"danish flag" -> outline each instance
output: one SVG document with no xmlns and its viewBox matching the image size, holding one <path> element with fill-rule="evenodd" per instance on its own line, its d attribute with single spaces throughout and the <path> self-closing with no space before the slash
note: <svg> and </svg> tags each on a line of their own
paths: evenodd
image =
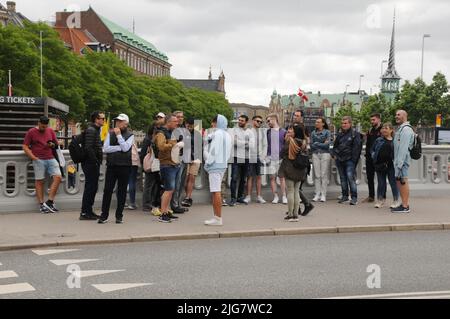
<svg viewBox="0 0 450 319">
<path fill-rule="evenodd" d="M 300 89 L 299 90 L 298 96 L 305 102 L 308 102 L 309 100 L 309 99 L 305 92 Z"/>
</svg>

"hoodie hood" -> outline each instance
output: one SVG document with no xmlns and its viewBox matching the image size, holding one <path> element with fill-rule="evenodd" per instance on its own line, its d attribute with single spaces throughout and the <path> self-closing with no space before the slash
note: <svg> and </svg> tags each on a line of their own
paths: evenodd
<svg viewBox="0 0 450 319">
<path fill-rule="evenodd" d="M 218 115 L 217 124 L 217 128 L 222 130 L 226 130 L 228 126 L 228 121 L 226 117 L 220 114 Z"/>
</svg>

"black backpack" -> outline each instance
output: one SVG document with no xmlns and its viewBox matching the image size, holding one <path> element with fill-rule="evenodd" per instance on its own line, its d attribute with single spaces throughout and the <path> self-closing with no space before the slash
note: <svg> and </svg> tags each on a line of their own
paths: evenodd
<svg viewBox="0 0 450 319">
<path fill-rule="evenodd" d="M 295 161 L 294 159 L 293 165 L 294 167 L 301 170 L 305 169 L 309 169 L 311 165 L 310 160 L 308 155 L 302 152 L 299 152 L 296 156 Z"/>
<path fill-rule="evenodd" d="M 87 158 L 86 153 L 84 149 L 84 142 L 85 134 L 84 132 L 80 134 L 72 136 L 72 139 L 69 145 L 69 151 L 72 161 L 76 164 L 82 163 Z"/>
<path fill-rule="evenodd" d="M 414 134 L 414 140 L 413 147 L 408 151 L 410 151 L 410 155 L 413 160 L 420 160 L 422 156 L 422 142 L 420 137 L 416 133 L 411 125 L 405 125 L 405 127 L 409 127 L 413 130 Z"/>
</svg>

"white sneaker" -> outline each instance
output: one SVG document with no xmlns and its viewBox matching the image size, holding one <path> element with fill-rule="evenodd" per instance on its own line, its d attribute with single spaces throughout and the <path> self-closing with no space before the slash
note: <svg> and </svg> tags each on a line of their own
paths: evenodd
<svg viewBox="0 0 450 319">
<path fill-rule="evenodd" d="M 319 195 L 315 195 L 314 199 L 313 197 L 313 202 L 318 202 L 320 200 L 320 196 Z"/>
<path fill-rule="evenodd" d="M 399 200 L 395 201 L 394 201 L 392 205 L 391 204 L 390 208 L 393 209 L 400 207 L 401 204 Z"/>
<path fill-rule="evenodd" d="M 260 196 L 258 196 L 257 201 L 259 204 L 265 204 L 268 203 L 264 200 L 265 199 Z"/>
<path fill-rule="evenodd" d="M 320 198 L 320 202 L 325 203 L 326 201 L 326 196 L 324 195 L 323 194 Z"/>
<path fill-rule="evenodd" d="M 272 204 L 278 204 L 279 203 L 279 199 L 278 195 L 275 195 L 274 200 L 273 199 Z"/>
<path fill-rule="evenodd" d="M 203 223 L 207 226 L 223 226 L 223 222 L 222 218 L 221 218 L 214 216 L 214 218 L 210 220 L 205 221 L 205 223 Z"/>
<path fill-rule="evenodd" d="M 285 206 L 286 204 L 287 206 L 288 202 L 287 196 L 283 196 L 282 202 Z"/>
<path fill-rule="evenodd" d="M 244 201 L 246 204 L 250 204 L 251 202 L 251 198 L 252 197 L 248 196 L 244 199 Z"/>
<path fill-rule="evenodd" d="M 375 208 L 382 208 L 384 206 L 385 202 L 385 200 L 378 200 L 375 206 Z"/>
</svg>

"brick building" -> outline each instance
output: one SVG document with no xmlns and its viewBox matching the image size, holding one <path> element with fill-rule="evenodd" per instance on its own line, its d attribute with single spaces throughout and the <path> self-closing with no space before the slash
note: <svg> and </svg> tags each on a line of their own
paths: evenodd
<svg viewBox="0 0 450 319">
<path fill-rule="evenodd" d="M 80 51 L 80 47 L 83 47 L 92 49 L 95 51 L 111 51 L 129 66 L 134 69 L 137 73 L 152 76 L 169 76 L 171 65 L 166 54 L 160 51 L 151 43 L 102 16 L 98 14 L 90 7 L 87 11 L 77 12 L 57 12 L 56 17 L 55 30 L 64 30 L 71 27 L 79 31 L 73 35 L 80 37 L 74 41 L 67 41 L 71 35 L 67 33 L 72 31 L 57 31 L 65 35 L 60 38 L 65 39 L 66 46 L 72 49 Z M 89 39 L 89 43 L 85 42 Z"/>
</svg>

